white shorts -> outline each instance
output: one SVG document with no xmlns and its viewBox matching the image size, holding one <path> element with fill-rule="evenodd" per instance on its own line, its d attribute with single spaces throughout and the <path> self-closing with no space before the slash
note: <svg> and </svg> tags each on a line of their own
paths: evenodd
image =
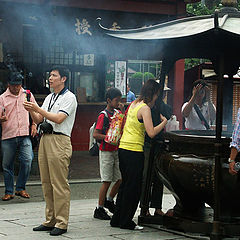
<svg viewBox="0 0 240 240">
<path fill-rule="evenodd" d="M 119 164 L 118 151 L 101 151 L 100 149 L 99 154 L 99 159 L 100 171 L 101 181 L 104 182 L 115 182 L 120 179 L 121 179 L 121 175 L 119 167 Z"/>
</svg>

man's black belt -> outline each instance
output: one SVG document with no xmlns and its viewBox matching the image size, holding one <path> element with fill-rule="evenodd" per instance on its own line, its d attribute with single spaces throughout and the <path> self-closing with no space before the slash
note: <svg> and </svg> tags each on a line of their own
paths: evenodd
<svg viewBox="0 0 240 240">
<path fill-rule="evenodd" d="M 52 134 L 61 135 L 65 135 L 65 136 L 67 135 L 60 132 L 57 132 L 53 131 Z"/>
<path fill-rule="evenodd" d="M 63 133 L 59 132 L 52 131 L 54 132 L 48 133 L 44 133 L 47 134 L 53 134 L 60 135 L 69 136 Z"/>
</svg>

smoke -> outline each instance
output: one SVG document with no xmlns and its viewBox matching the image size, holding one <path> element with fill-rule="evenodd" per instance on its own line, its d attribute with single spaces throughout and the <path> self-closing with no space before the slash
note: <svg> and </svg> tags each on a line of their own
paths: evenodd
<svg viewBox="0 0 240 240">
<path fill-rule="evenodd" d="M 10 53 L 14 60 L 25 65 L 18 66 L 28 72 L 41 85 L 44 78 L 43 73 L 43 68 L 51 64 L 79 65 L 79 61 L 83 54 L 94 54 L 96 58 L 102 59 L 101 55 L 105 56 L 109 60 L 160 60 L 163 53 L 164 46 L 157 41 L 146 44 L 146 41 L 139 41 L 135 42 L 126 40 L 117 39 L 102 33 L 96 20 L 99 15 L 102 19 L 102 25 L 107 28 L 126 29 L 141 28 L 139 27 L 148 26 L 169 20 L 169 16 L 163 16 L 151 14 L 146 14 L 88 9 L 54 6 L 47 1 L 41 1 L 41 4 L 5 3 L 1 3 L 0 14 L 1 21 L 0 24 L 0 32 L 5 34 L 0 34 L 0 40 L 3 44 L 3 55 L 5 56 Z"/>
<path fill-rule="evenodd" d="M 114 12 L 99 10 L 82 9 L 76 8 L 54 6 L 45 1 L 44 4 L 38 4 L 2 3 L 0 13 L 1 22 L 0 27 L 4 29 L 5 34 L 0 36 L 0 41 L 4 43 L 4 48 L 5 54 L 11 52 L 16 52 L 20 55 L 24 55 L 24 49 L 22 49 L 21 39 L 23 39 L 23 45 L 34 50 L 42 49 L 45 55 L 56 45 L 56 41 L 60 40 L 61 45 L 64 49 L 64 53 L 72 53 L 75 51 L 82 54 L 87 53 L 105 54 L 112 52 L 115 58 L 114 51 L 121 53 L 126 53 L 127 46 L 125 42 L 114 44 L 113 39 L 101 35 L 96 20 L 97 17 L 101 16 L 103 20 L 103 25 L 109 28 L 116 27 L 116 29 L 136 28 L 150 25 L 158 23 L 164 19 L 159 17 L 159 15 L 147 14 L 143 17 L 141 14 Z M 141 45 L 140 50 L 136 50 L 135 55 L 138 59 L 141 58 L 140 53 L 147 59 L 151 53 Z"/>
</svg>

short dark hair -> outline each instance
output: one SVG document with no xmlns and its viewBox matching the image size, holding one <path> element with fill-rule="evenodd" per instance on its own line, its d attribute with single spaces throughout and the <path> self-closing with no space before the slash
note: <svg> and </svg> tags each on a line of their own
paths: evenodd
<svg viewBox="0 0 240 240">
<path fill-rule="evenodd" d="M 155 81 L 157 80 L 153 79 L 150 79 L 146 81 L 141 90 L 140 95 L 138 99 L 138 101 L 142 101 L 143 100 L 146 104 L 152 101 L 154 95 L 159 93 L 160 91 L 160 84 Z"/>
<path fill-rule="evenodd" d="M 208 86 L 207 82 L 201 79 L 197 79 L 199 80 L 194 81 L 192 85 L 192 89 L 193 88 L 199 84 L 201 84 L 203 87 Z"/>
<path fill-rule="evenodd" d="M 10 72 L 8 75 L 8 83 L 11 85 L 22 85 L 24 79 L 23 75 L 19 72 Z"/>
<path fill-rule="evenodd" d="M 58 71 L 61 77 L 65 77 L 64 76 L 68 79 L 69 75 L 69 71 L 66 67 L 59 65 L 55 65 L 54 67 L 53 65 L 50 71 L 50 72 L 53 71 Z"/>
<path fill-rule="evenodd" d="M 199 79 L 195 81 L 194 81 L 192 85 L 192 89 L 198 85 L 201 84 L 202 86 L 202 88 L 207 87 L 209 86 L 206 81 L 202 80 L 204 79 Z M 204 96 L 203 100 L 202 98 L 202 103 L 205 103 L 206 101 L 206 96 Z M 191 97 L 190 95 L 189 99 L 189 101 Z"/>
<path fill-rule="evenodd" d="M 122 95 L 121 91 L 118 89 L 114 87 L 110 88 L 106 93 L 106 102 L 108 98 L 111 100 L 119 96 L 121 97 Z"/>
</svg>

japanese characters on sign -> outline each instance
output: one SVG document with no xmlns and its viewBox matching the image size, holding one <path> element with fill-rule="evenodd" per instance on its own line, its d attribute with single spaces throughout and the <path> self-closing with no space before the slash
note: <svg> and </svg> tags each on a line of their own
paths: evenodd
<svg viewBox="0 0 240 240">
<path fill-rule="evenodd" d="M 109 29 L 113 30 L 117 30 L 121 29 L 121 27 L 117 25 L 119 24 L 117 22 L 113 22 L 112 27 Z"/>
<path fill-rule="evenodd" d="M 83 18 L 81 22 L 79 18 L 76 18 L 76 22 L 75 24 L 76 28 L 75 30 L 78 35 L 87 34 L 91 36 L 92 36 L 92 32 L 90 30 L 91 25 L 89 23 L 87 20 L 88 19 Z M 121 29 L 121 27 L 117 25 L 119 24 L 117 22 L 113 22 L 111 30 L 117 30 Z"/>
<path fill-rule="evenodd" d="M 126 69 L 127 65 L 126 61 L 115 61 L 115 87 L 119 89 L 124 97 L 125 95 L 126 97 L 126 73 L 127 75 Z"/>
<path fill-rule="evenodd" d="M 76 22 L 75 27 L 76 25 L 76 31 L 78 35 L 85 34 L 90 34 L 88 35 L 92 36 L 92 34 L 90 30 L 88 29 L 91 27 L 88 22 L 85 18 L 80 22 L 79 18 L 76 18 Z"/>
<path fill-rule="evenodd" d="M 94 66 L 94 54 L 84 54 L 84 66 Z"/>
</svg>

